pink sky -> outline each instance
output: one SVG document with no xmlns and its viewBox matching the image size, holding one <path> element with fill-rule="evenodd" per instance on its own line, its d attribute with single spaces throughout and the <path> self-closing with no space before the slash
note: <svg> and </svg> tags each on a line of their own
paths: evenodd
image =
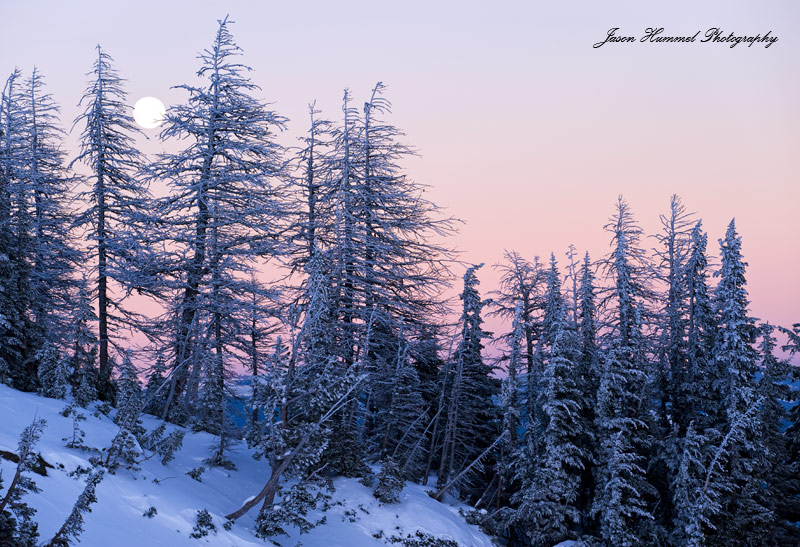
<svg viewBox="0 0 800 547">
<path fill-rule="evenodd" d="M 422 155 L 407 162 L 410 175 L 429 186 L 429 198 L 466 223 L 451 243 L 463 251 L 463 260 L 495 264 L 509 248 L 529 258 L 554 252 L 560 260 L 571 242 L 597 259 L 608 251 L 608 237 L 602 229 L 620 193 L 625 196 L 645 231 L 653 234 L 673 192 L 682 196 L 688 209 L 699 213 L 709 234 L 709 249 L 714 252 L 729 220 L 736 217 L 748 269 L 748 287 L 755 317 L 785 325 L 800 321 L 800 222 L 800 73 L 796 70 L 800 51 L 800 5 L 790 0 L 755 2 L 537 2 L 400 2 L 222 2 L 172 1 L 108 2 L 94 1 L 54 2 L 0 0 L 0 73 L 5 75 L 18 65 L 27 75 L 34 64 L 40 68 L 70 127 L 98 41 L 111 54 L 128 85 L 131 101 L 150 94 L 171 105 L 185 96 L 169 86 L 191 82 L 197 68 L 196 53 L 210 44 L 218 19 L 230 12 L 233 33 L 273 109 L 290 118 L 290 140 L 304 131 L 306 104 L 315 98 L 328 117 L 338 117 L 343 87 L 349 87 L 360 102 L 378 79 L 387 84 L 395 121 Z M 770 47 L 714 44 L 611 44 L 592 49 L 612 26 L 639 38 L 649 26 L 665 27 L 665 35 L 686 35 L 717 26 L 740 35 L 770 32 L 780 40 Z M 497 275 L 487 268 L 481 275 L 483 291 L 496 288 Z M 161 150 L 153 140 L 142 145 L 149 152 Z"/>
</svg>

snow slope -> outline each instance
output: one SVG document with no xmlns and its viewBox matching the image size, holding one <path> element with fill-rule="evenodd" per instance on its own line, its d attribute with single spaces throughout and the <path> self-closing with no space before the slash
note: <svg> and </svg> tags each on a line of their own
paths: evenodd
<svg viewBox="0 0 800 547">
<path fill-rule="evenodd" d="M 98 501 L 87 516 L 80 544 L 90 547 L 193 546 L 208 544 L 229 547 L 264 546 L 265 542 L 252 535 L 256 509 L 237 521 L 229 531 L 223 529 L 224 515 L 240 507 L 244 500 L 258 492 L 268 477 L 269 464 L 252 458 L 252 452 L 242 443 L 229 454 L 237 470 L 207 469 L 201 476 L 202 484 L 185 474 L 202 465 L 215 439 L 210 434 L 186 432 L 183 448 L 167 466 L 162 466 L 157 456 L 142 462 L 140 471 L 119 470 L 114 474 L 107 473 L 97 489 Z M 291 537 L 282 536 L 274 539 L 282 546 L 325 547 L 381 546 L 389 543 L 388 537 L 414 535 L 417 530 L 470 547 L 491 547 L 492 541 L 475 526 L 466 524 L 458 512 L 459 507 L 437 502 L 429 497 L 422 486 L 408 482 L 401 496 L 401 504 L 387 505 L 379 503 L 368 489 L 354 479 L 339 478 L 334 482 L 336 489 L 324 524 L 303 535 L 288 527 Z M 72 436 L 72 418 L 59 415 L 66 402 L 15 391 L 0 384 L 0 450 L 16 453 L 19 434 L 35 417 L 44 418 L 48 423 L 35 450 L 55 469 L 48 469 L 48 476 L 31 475 L 43 492 L 24 498 L 35 510 L 42 542 L 49 540 L 65 519 L 84 486 L 84 478 L 73 478 L 67 475 L 79 466 L 88 467 L 91 454 L 82 450 L 66 448 L 63 438 Z M 85 445 L 101 449 L 108 446 L 118 429 L 111 419 L 103 415 L 93 416 L 93 409 L 79 409 L 89 418 L 80 425 L 86 433 Z M 197 511 L 204 508 L 212 515 L 217 530 L 204 538 L 190 539 Z M 2 496 L 11 481 L 16 465 L 0 457 L 4 481 Z M 149 431 L 160 423 L 147 415 L 142 422 Z M 152 506 L 158 511 L 151 519 L 143 515 Z"/>
</svg>

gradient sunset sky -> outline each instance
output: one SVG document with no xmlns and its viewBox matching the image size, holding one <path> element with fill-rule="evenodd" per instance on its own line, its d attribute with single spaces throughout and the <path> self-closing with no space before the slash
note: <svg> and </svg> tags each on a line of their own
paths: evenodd
<svg viewBox="0 0 800 547">
<path fill-rule="evenodd" d="M 156 96 L 169 105 L 183 100 L 186 94 L 169 86 L 195 82 L 196 54 L 211 44 L 218 20 L 228 14 L 235 23 L 231 28 L 265 100 L 290 120 L 287 145 L 306 130 L 306 105 L 314 99 L 327 117 L 338 119 L 343 88 L 349 87 L 360 103 L 379 79 L 387 85 L 395 122 L 421 154 L 407 163 L 409 175 L 429 186 L 429 198 L 466 223 L 452 242 L 469 262 L 497 263 L 508 248 L 530 258 L 555 252 L 562 264 L 569 243 L 597 258 L 608 252 L 609 238 L 602 228 L 622 193 L 647 233 L 654 234 L 674 192 L 702 217 L 713 253 L 732 216 L 743 238 L 753 316 L 785 325 L 800 321 L 800 6 L 794 1 L 643 2 L 639 1 L 529 2 L 404 2 L 130 1 L 74 1 L 0 0 L 0 73 L 4 78 L 17 65 L 27 77 L 35 64 L 62 108 L 63 127 L 70 129 L 99 42 L 115 60 L 133 102 L 143 96 Z M 770 47 L 703 43 L 675 44 L 610 44 L 593 49 L 611 27 L 620 27 L 618 34 L 641 37 L 647 27 L 665 27 L 664 35 L 691 35 L 715 26 L 738 35 L 772 34 L 780 39 Z M 487 267 L 481 274 L 483 292 L 497 287 L 497 274 Z M 149 153 L 162 150 L 153 130 L 142 148 Z M 74 157 L 77 127 L 66 143 Z"/>
</svg>

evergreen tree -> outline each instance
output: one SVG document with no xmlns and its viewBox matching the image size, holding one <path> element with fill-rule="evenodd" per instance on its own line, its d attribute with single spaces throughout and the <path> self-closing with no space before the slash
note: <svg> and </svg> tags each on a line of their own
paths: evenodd
<svg viewBox="0 0 800 547">
<path fill-rule="evenodd" d="M 166 394 L 164 387 L 166 380 L 165 374 L 167 369 L 164 357 L 159 353 L 153 366 L 149 374 L 145 388 L 144 395 L 145 405 L 144 412 L 157 416 L 162 415 L 164 408 L 164 402 Z"/>
<path fill-rule="evenodd" d="M 142 395 L 137 371 L 132 362 L 130 352 L 126 351 L 123 355 L 123 359 L 119 367 L 119 377 L 116 390 L 117 394 L 117 405 L 118 411 L 116 421 L 119 425 L 122 421 L 127 421 L 127 414 L 133 412 L 137 412 L 142 403 L 141 399 Z"/>
<path fill-rule="evenodd" d="M 30 249 L 19 254 L 29 263 L 30 311 L 36 330 L 38 348 L 49 341 L 63 348 L 67 343 L 72 295 L 75 283 L 71 273 L 81 257 L 70 238 L 68 192 L 71 179 L 67 174 L 64 163 L 65 155 L 61 148 L 64 132 L 58 126 L 58 109 L 50 94 L 45 92 L 42 75 L 34 68 L 32 75 L 26 82 L 23 103 L 25 155 L 25 162 L 17 188 L 17 218 L 26 220 L 20 223 L 19 229 L 27 228 L 28 234 L 17 233 L 18 240 L 27 242 Z"/>
<path fill-rule="evenodd" d="M 800 522 L 800 404 L 796 404 L 800 398 L 800 391 L 792 390 L 790 403 L 795 403 L 789 411 L 788 427 L 785 432 L 787 449 L 786 464 L 791 474 L 791 478 L 787 479 L 785 485 L 787 496 L 780 500 L 777 510 L 778 516 L 783 522 L 795 523 Z M 780 348 L 785 352 L 789 352 L 790 358 L 795 359 L 800 352 L 800 323 L 795 323 L 791 329 L 780 327 L 781 332 L 786 335 L 788 339 L 787 344 Z M 794 386 L 800 381 L 800 369 L 792 366 L 790 378 Z"/>
<path fill-rule="evenodd" d="M 72 541 L 81 541 L 78 539 L 83 530 L 84 519 L 83 514 L 87 512 L 91 512 L 91 504 L 98 502 L 95 491 L 98 484 L 103 479 L 103 471 L 99 470 L 89 475 L 87 479 L 86 485 L 64 523 L 51 540 L 47 543 L 45 547 L 69 547 Z"/>
<path fill-rule="evenodd" d="M 52 342 L 46 342 L 42 348 L 37 352 L 36 359 L 39 364 L 38 368 L 38 372 L 40 388 L 40 393 L 45 396 L 60 399 L 66 398 L 70 371 L 69 363 L 67 359 L 61 357 L 58 350 Z"/>
<path fill-rule="evenodd" d="M 331 299 L 337 332 L 337 353 L 344 369 L 360 360 L 370 376 L 359 399 L 361 403 L 353 402 L 340 417 L 336 441 L 364 438 L 365 444 L 337 448 L 337 452 L 352 454 L 363 461 L 367 446 L 380 446 L 374 437 L 382 431 L 374 425 L 375 407 L 367 402 L 378 404 L 389 399 L 388 384 L 380 382 L 394 362 L 394 357 L 404 338 L 408 340 L 431 326 L 431 318 L 445 312 L 440 294 L 445 284 L 446 266 L 452 253 L 434 240 L 453 231 L 453 220 L 438 218 L 438 207 L 421 197 L 423 187 L 406 176 L 397 165 L 413 151 L 399 141 L 403 134 L 384 119 L 390 112 L 390 102 L 383 96 L 385 87 L 379 82 L 372 91 L 361 116 L 351 105 L 349 92 L 344 92 L 343 125 L 334 132 L 333 147 L 327 161 L 336 191 L 334 195 L 330 260 L 332 292 Z M 360 407 L 367 412 L 366 420 L 359 417 Z"/>
<path fill-rule="evenodd" d="M 749 411 L 757 405 L 758 397 L 756 381 L 757 357 L 753 345 L 756 340 L 757 331 L 754 320 L 749 316 L 745 274 L 746 265 L 741 254 L 741 239 L 732 220 L 728 227 L 724 240 L 720 240 L 722 263 L 714 299 L 714 306 L 717 328 L 713 352 L 716 367 L 725 371 L 720 389 L 724 396 L 723 401 L 728 428 L 733 429 L 735 423 L 742 423 L 735 443 L 731 444 L 725 475 L 727 483 L 725 487 L 726 494 L 721 501 L 722 509 L 714 540 L 717 544 L 740 545 L 761 541 L 762 535 L 756 531 L 772 523 L 773 517 L 758 471 L 763 462 L 764 453 L 761 442 L 759 415 L 742 422 L 742 416 L 749 416 Z"/>
<path fill-rule="evenodd" d="M 768 533 L 761 538 L 764 545 L 788 545 L 800 542 L 800 530 L 791 519 L 800 503 L 794 495 L 799 479 L 797 474 L 798 462 L 792 459 L 789 440 L 784 432 L 785 424 L 790 420 L 784 404 L 798 398 L 791 391 L 792 368 L 790 363 L 777 357 L 774 353 L 776 345 L 773 326 L 767 323 L 759 326 L 759 330 L 761 341 L 759 345 L 760 369 L 762 376 L 758 386 L 758 393 L 763 402 L 760 409 L 761 437 L 759 444 L 762 450 L 761 466 L 753 470 L 754 475 L 761 478 L 762 486 L 767 492 L 764 502 L 774 515 L 775 520 L 768 528 Z"/>
<path fill-rule="evenodd" d="M 98 319 L 91 305 L 91 302 L 85 276 L 78 291 L 74 313 L 74 330 L 72 334 L 72 371 L 71 380 L 75 402 L 85 408 L 91 402 L 98 398 L 97 385 L 97 370 L 95 364 L 97 352 L 97 338 L 90 326 Z"/>
<path fill-rule="evenodd" d="M 711 524 L 708 518 L 710 500 L 708 490 L 704 488 L 703 482 L 707 474 L 705 445 L 707 440 L 702 434 L 695 431 L 693 422 L 690 422 L 684 435 L 680 437 L 676 435 L 679 444 L 669 444 L 668 448 L 678 448 L 677 453 L 669 454 L 666 461 L 676 466 L 670 470 L 673 514 L 670 544 L 680 547 L 700 547 L 705 545 L 705 528 Z"/>
<path fill-rule="evenodd" d="M 35 547 L 38 536 L 38 525 L 33 519 L 36 510 L 28 506 L 23 500 L 23 496 L 30 493 L 37 493 L 41 491 L 33 480 L 27 475 L 37 464 L 37 454 L 33 451 L 41 436 L 46 423 L 44 419 L 36 419 L 22 431 L 18 445 L 18 460 L 16 470 L 6 493 L 0 500 L 0 529 L 13 547 Z"/>
<path fill-rule="evenodd" d="M 397 463 L 392 458 L 388 458 L 383 461 L 382 466 L 377 478 L 378 483 L 373 493 L 380 502 L 392 504 L 400 501 L 399 497 L 404 486 L 403 474 Z"/>
<path fill-rule="evenodd" d="M 523 488 L 517 496 L 520 506 L 517 518 L 527 524 L 529 537 L 535 545 L 550 545 L 574 536 L 579 529 L 580 517 L 578 509 L 581 475 L 586 455 L 580 444 L 585 425 L 582 420 L 582 404 L 577 375 L 578 347 L 574 325 L 567 322 L 561 294 L 561 288 L 554 258 L 552 258 L 546 297 L 544 341 L 549 342 L 542 375 L 539 381 L 538 395 L 541 407 L 541 455 L 530 476 L 523 477 Z"/>
<path fill-rule="evenodd" d="M 539 258 L 535 256 L 533 264 L 526 260 L 514 251 L 504 251 L 505 263 L 495 266 L 501 273 L 500 290 L 493 295 L 492 303 L 495 308 L 489 314 L 511 319 L 515 315 L 517 303 L 521 304 L 520 322 L 524 335 L 524 343 L 521 356 L 524 360 L 526 366 L 524 370 L 529 377 L 534 370 L 534 353 L 541 329 L 539 317 L 544 304 L 542 297 L 544 289 L 545 274 L 539 262 Z"/>
<path fill-rule="evenodd" d="M 450 367 L 446 369 L 441 383 L 446 395 L 443 420 L 444 424 L 440 446 L 439 467 L 436 486 L 440 489 L 450 483 L 490 445 L 489 440 L 497 437 L 498 417 L 491 399 L 499 392 L 499 382 L 491 376 L 492 367 L 484 363 L 482 355 L 483 341 L 489 335 L 483 330 L 481 313 L 486 302 L 481 299 L 477 287 L 479 283 L 475 272 L 483 265 L 469 267 L 464 275 L 464 286 L 461 295 L 463 310 L 459 323 L 460 327 L 459 341 Z"/>
<path fill-rule="evenodd" d="M 508 359 L 507 376 L 502 382 L 500 403 L 502 412 L 504 439 L 498 461 L 498 479 L 500 483 L 498 487 L 498 495 L 503 503 L 508 503 L 510 497 L 519 487 L 519 481 L 515 481 L 514 465 L 516 456 L 521 447 L 520 438 L 522 423 L 523 408 L 521 400 L 519 375 L 519 371 L 523 364 L 522 355 L 524 339 L 523 322 L 522 318 L 523 304 L 520 300 L 516 307 L 512 328 L 513 335 L 510 340 L 510 350 Z"/>
<path fill-rule="evenodd" d="M 689 256 L 686 265 L 686 283 L 688 296 L 687 353 L 688 370 L 686 379 L 688 400 L 687 409 L 695 409 L 689 414 L 703 429 L 719 423 L 722 406 L 721 378 L 718 369 L 714 368 L 714 360 L 712 354 L 715 326 L 710 292 L 708 286 L 707 260 L 706 255 L 707 236 L 702 230 L 702 224 L 699 220 L 692 230 Z"/>
<path fill-rule="evenodd" d="M 403 480 L 421 477 L 426 447 L 422 446 L 424 431 L 427 424 L 425 403 L 420 392 L 420 383 L 416 370 L 408 359 L 408 344 L 406 343 L 398 351 L 395 368 L 391 377 L 390 398 L 385 407 L 380 410 L 381 415 L 377 421 L 383 431 L 380 452 L 385 462 L 387 457 L 396 464 Z"/>
<path fill-rule="evenodd" d="M 648 436 L 648 395 L 644 340 L 642 334 L 642 306 L 649 294 L 647 283 L 648 266 L 643 252 L 638 246 L 641 230 L 634 220 L 627 203 L 620 196 L 616 211 L 606 228 L 612 235 L 612 252 L 606 262 L 606 268 L 614 283 L 612 295 L 616 308 L 610 323 L 612 329 L 597 397 L 596 426 L 599 447 L 596 473 L 597 489 L 591 512 L 599 519 L 600 535 L 607 544 L 623 546 L 654 540 L 650 523 L 654 519 L 647 502 L 656 494 L 646 477 Z"/>
<path fill-rule="evenodd" d="M 178 85 L 189 95 L 186 103 L 170 108 L 166 114 L 161 139 L 179 138 L 186 145 L 178 153 L 161 155 L 149 169 L 150 177 L 168 183 L 172 194 L 162 201 L 158 212 L 163 241 L 169 251 L 157 257 L 164 276 L 165 296 L 173 298 L 169 311 L 173 365 L 163 416 L 192 415 L 200 402 L 198 398 L 203 390 L 203 426 L 223 432 L 226 419 L 223 393 L 229 368 L 243 356 L 234 349 L 244 347 L 243 333 L 251 332 L 242 320 L 250 306 L 253 289 L 249 281 L 259 260 L 282 253 L 275 242 L 280 223 L 286 215 L 279 200 L 277 182 L 283 174 L 282 148 L 274 142 L 274 131 L 283 128 L 285 120 L 251 95 L 259 88 L 246 77 L 249 68 L 237 62 L 240 51 L 229 31 L 230 20 L 220 21 L 212 47 L 200 54 L 202 85 Z M 224 449 L 224 435 L 220 435 L 219 453 Z"/>
<path fill-rule="evenodd" d="M 581 406 L 584 426 L 579 443 L 585 454 L 578 505 L 580 509 L 583 529 L 588 532 L 593 528 L 589 516 L 591 503 L 595 487 L 594 465 L 597 460 L 597 433 L 595 429 L 596 417 L 597 394 L 602 374 L 601 365 L 602 365 L 601 352 L 598 343 L 596 299 L 593 267 L 587 251 L 581 268 L 578 295 L 578 304 L 577 333 L 579 339 L 578 384 L 583 397 Z"/>
<path fill-rule="evenodd" d="M 690 418 L 688 373 L 687 344 L 687 279 L 685 275 L 687 257 L 690 251 L 690 240 L 691 214 L 687 213 L 681 199 L 676 195 L 672 195 L 669 214 L 659 216 L 664 231 L 656 236 L 662 248 L 656 250 L 656 256 L 659 261 L 655 276 L 666 288 L 660 328 L 661 332 L 658 352 L 661 365 L 659 376 L 659 392 L 661 396 L 661 406 L 660 413 L 663 427 L 670 422 L 678 424 L 678 436 L 683 436 Z"/>
<path fill-rule="evenodd" d="M 98 338 L 98 394 L 103 401 L 113 401 L 112 364 L 109 345 L 114 343 L 115 330 L 135 322 L 136 316 L 123 308 L 120 301 L 112 296 L 113 284 L 126 289 L 140 286 L 134 274 L 139 270 L 137 251 L 137 232 L 147 195 L 146 188 L 137 176 L 142 164 L 142 156 L 134 146 L 132 134 L 139 132 L 127 110 L 123 80 L 112 66 L 113 59 L 98 46 L 93 70 L 88 74 L 91 78 L 80 102 L 85 111 L 74 122 L 85 124 L 81 136 L 80 153 L 73 162 L 82 161 L 90 170 L 88 190 L 80 196 L 88 201 L 88 206 L 75 220 L 75 225 L 88 229 L 90 236 L 89 254 L 96 262 L 92 282 L 97 300 Z"/>
<path fill-rule="evenodd" d="M 31 296 L 26 289 L 30 272 L 30 266 L 24 251 L 30 248 L 26 239 L 29 232 L 24 223 L 28 215 L 19 216 L 19 192 L 14 189 L 19 187 L 26 163 L 26 156 L 24 104 L 20 83 L 21 73 L 16 68 L 6 81 L 0 101 L 0 199 L 0 346 L 0 381 L 19 389 L 31 391 L 36 389 L 36 373 L 33 359 L 35 330 L 29 315 Z"/>
</svg>

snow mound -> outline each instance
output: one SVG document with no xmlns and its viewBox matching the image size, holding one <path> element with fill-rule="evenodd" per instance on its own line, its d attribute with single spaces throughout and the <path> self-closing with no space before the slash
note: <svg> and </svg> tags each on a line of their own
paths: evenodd
<svg viewBox="0 0 800 547">
<path fill-rule="evenodd" d="M 216 441 L 212 435 L 187 431 L 182 448 L 168 465 L 164 466 L 155 457 L 142 462 L 139 471 L 121 469 L 107 474 L 97 488 L 98 501 L 85 516 L 84 532 L 79 538 L 85 546 L 131 547 L 167 545 L 171 547 L 209 545 L 244 547 L 269 544 L 252 535 L 257 509 L 240 518 L 229 530 L 223 529 L 224 515 L 238 508 L 261 488 L 269 475 L 268 463 L 255 460 L 243 443 L 229 453 L 236 470 L 208 468 L 199 476 L 201 483 L 186 474 L 201 467 Z M 281 546 L 328 547 L 380 546 L 390 544 L 392 538 L 416 537 L 417 532 L 468 547 L 492 547 L 492 540 L 475 526 L 467 524 L 459 513 L 460 505 L 439 503 L 428 496 L 425 487 L 407 482 L 398 504 L 383 504 L 373 497 L 371 490 L 354 479 L 338 478 L 327 513 L 317 512 L 315 521 L 325 515 L 325 523 L 302 535 L 295 528 L 287 527 L 290 536 L 275 537 L 275 542 Z M 51 467 L 46 476 L 30 475 L 42 491 L 24 498 L 37 512 L 33 518 L 38 522 L 41 542 L 49 540 L 62 524 L 84 487 L 84 477 L 70 477 L 69 473 L 89 466 L 90 451 L 67 448 L 65 438 L 72 438 L 73 418 L 60 415 L 67 402 L 16 391 L 0 384 L 0 450 L 16 453 L 19 434 L 35 417 L 47 420 L 47 426 L 35 449 Z M 109 446 L 118 429 L 111 419 L 101 414 L 94 415 L 94 408 L 78 410 L 88 417 L 80 426 L 86 432 L 85 446 L 101 449 Z M 201 539 L 190 539 L 197 512 L 207 508 L 217 529 Z M 15 464 L 0 457 L 0 466 L 4 479 L 2 497 L 14 473 Z M 148 430 L 154 429 L 160 421 L 146 415 L 142 421 Z M 168 432 L 177 428 L 168 425 Z"/>
</svg>

